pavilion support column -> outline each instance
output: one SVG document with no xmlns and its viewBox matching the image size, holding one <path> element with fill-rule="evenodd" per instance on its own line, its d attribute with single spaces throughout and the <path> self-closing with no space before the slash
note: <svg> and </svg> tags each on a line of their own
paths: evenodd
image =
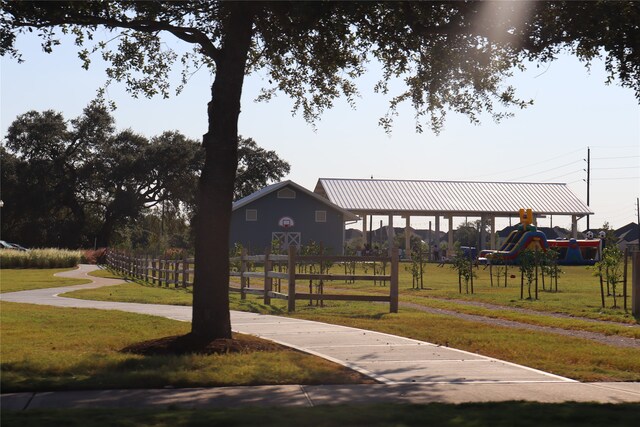
<svg viewBox="0 0 640 427">
<path fill-rule="evenodd" d="M 454 240 L 453 219 L 453 215 L 450 215 L 448 219 L 449 221 L 448 229 L 449 229 L 448 237 L 447 258 L 451 258 L 455 255 L 454 250 Z"/>
<path fill-rule="evenodd" d="M 405 258 L 407 259 L 411 259 L 411 243 L 410 236 L 411 238 L 410 219 L 410 215 L 406 215 L 405 220 L 406 220 L 405 225 Z"/>
<path fill-rule="evenodd" d="M 365 247 L 366 248 L 368 240 L 367 231 L 367 215 L 365 214 L 362 215 L 363 221 L 363 225 L 362 229 L 363 235 L 363 244 Z"/>
<path fill-rule="evenodd" d="M 577 217 L 576 215 L 572 215 L 572 223 L 571 227 L 572 233 L 572 238 L 577 239 Z"/>
<path fill-rule="evenodd" d="M 392 250 L 394 245 L 394 232 L 393 219 L 393 215 L 389 215 L 388 220 L 387 235 L 388 233 L 388 248 L 389 256 L 393 255 L 392 254 Z"/>
<path fill-rule="evenodd" d="M 485 227 L 486 221 L 486 217 L 483 213 L 480 218 L 480 242 L 478 250 L 478 254 L 481 250 L 484 250 L 485 248 L 486 232 Z"/>
<path fill-rule="evenodd" d="M 436 256 L 436 261 L 440 261 L 440 214 L 436 214 L 435 219 L 435 232 L 434 251 L 437 255 Z"/>
<path fill-rule="evenodd" d="M 496 248 L 496 220 L 495 216 L 491 216 L 490 221 L 491 226 L 490 245 L 490 249 L 495 250 Z"/>
</svg>

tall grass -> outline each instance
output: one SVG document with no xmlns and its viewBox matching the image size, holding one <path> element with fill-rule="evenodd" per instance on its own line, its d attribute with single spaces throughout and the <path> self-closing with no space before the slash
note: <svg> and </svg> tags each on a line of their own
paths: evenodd
<svg viewBox="0 0 640 427">
<path fill-rule="evenodd" d="M 0 250 L 0 268 L 4 269 L 17 268 L 64 268 L 73 267 L 83 261 L 83 252 L 78 250 L 71 250 L 47 248 L 48 249 L 34 249 L 29 251 L 5 250 Z"/>
</svg>

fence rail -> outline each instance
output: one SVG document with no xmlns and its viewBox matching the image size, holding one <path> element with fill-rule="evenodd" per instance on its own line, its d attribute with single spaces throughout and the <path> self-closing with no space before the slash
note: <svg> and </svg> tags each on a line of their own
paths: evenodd
<svg viewBox="0 0 640 427">
<path fill-rule="evenodd" d="M 194 269 L 194 258 L 189 258 L 177 259 L 155 258 L 148 256 L 139 257 L 129 255 L 123 252 L 109 250 L 107 253 L 107 265 L 114 270 L 134 279 L 141 280 L 155 285 L 156 284 L 168 286 L 173 285 L 186 288 L 193 285 Z"/>
<path fill-rule="evenodd" d="M 388 302 L 391 313 L 398 313 L 398 264 L 399 260 L 397 247 L 393 250 L 391 256 L 381 257 L 368 256 L 298 255 L 295 247 L 290 247 L 288 255 L 278 255 L 267 252 L 263 255 L 247 255 L 245 249 L 240 256 L 229 258 L 231 269 L 229 273 L 230 278 L 240 278 L 239 288 L 236 283 L 230 283 L 229 292 L 239 292 L 244 300 L 247 294 L 261 295 L 265 304 L 270 305 L 272 299 L 286 299 L 289 313 L 295 310 L 297 300 L 303 300 L 322 305 L 324 301 L 355 301 Z M 162 286 L 188 287 L 193 285 L 195 267 L 193 258 L 172 259 L 132 256 L 122 252 L 109 250 L 107 254 L 107 264 L 113 269 L 131 278 Z M 389 283 L 389 295 L 383 295 L 324 294 L 324 282 L 337 280 L 352 281 L 368 281 Z M 328 263 L 353 263 L 360 262 L 390 264 L 389 274 L 362 274 L 328 274 Z M 309 292 L 297 292 L 296 287 L 301 286 L 302 281 L 309 283 Z M 251 288 L 251 279 L 260 279 L 264 284 L 259 288 Z M 319 271 L 307 272 L 306 267 L 317 263 Z M 286 281 L 286 293 L 282 292 L 282 280 Z M 255 271 L 257 266 L 261 266 L 263 271 Z M 313 285 L 314 280 L 316 293 Z"/>
</svg>

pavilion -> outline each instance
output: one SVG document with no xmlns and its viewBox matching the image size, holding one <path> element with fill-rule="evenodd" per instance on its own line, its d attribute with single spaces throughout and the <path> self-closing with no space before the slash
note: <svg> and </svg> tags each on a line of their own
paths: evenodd
<svg viewBox="0 0 640 427">
<path fill-rule="evenodd" d="M 363 221 L 363 234 L 367 236 L 367 216 L 389 216 L 389 230 L 393 230 L 393 216 L 400 216 L 406 219 L 405 247 L 409 247 L 410 232 L 409 231 L 411 217 L 435 217 L 435 229 L 437 236 L 440 231 L 440 222 L 441 218 L 449 221 L 449 230 L 453 229 L 453 217 L 479 217 L 483 224 L 489 223 L 491 227 L 490 246 L 495 250 L 496 242 L 495 219 L 501 217 L 519 217 L 519 209 L 532 209 L 535 215 L 534 225 L 537 218 L 556 215 L 570 216 L 572 224 L 572 237 L 577 238 L 577 220 L 594 213 L 563 183 L 484 182 L 412 180 L 320 178 L 317 183 L 314 192 L 326 198 L 332 203 L 361 217 Z M 453 247 L 453 233 L 449 233 L 449 252 Z M 481 229 L 481 242 L 485 241 L 484 225 Z M 390 233 L 389 240 L 394 237 Z"/>
</svg>

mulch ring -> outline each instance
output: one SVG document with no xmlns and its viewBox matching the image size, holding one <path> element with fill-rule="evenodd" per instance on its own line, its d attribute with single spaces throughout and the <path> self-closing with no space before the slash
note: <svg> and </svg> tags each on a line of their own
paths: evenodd
<svg viewBox="0 0 640 427">
<path fill-rule="evenodd" d="M 121 352 L 130 353 L 148 356 L 153 355 L 173 355 L 196 354 L 205 354 L 210 355 L 214 354 L 247 353 L 258 351 L 277 351 L 290 350 L 286 347 L 272 342 L 249 336 L 240 334 L 233 334 L 233 339 L 217 339 L 209 342 L 205 342 L 191 334 L 170 336 L 133 344 L 122 349 Z"/>
</svg>

